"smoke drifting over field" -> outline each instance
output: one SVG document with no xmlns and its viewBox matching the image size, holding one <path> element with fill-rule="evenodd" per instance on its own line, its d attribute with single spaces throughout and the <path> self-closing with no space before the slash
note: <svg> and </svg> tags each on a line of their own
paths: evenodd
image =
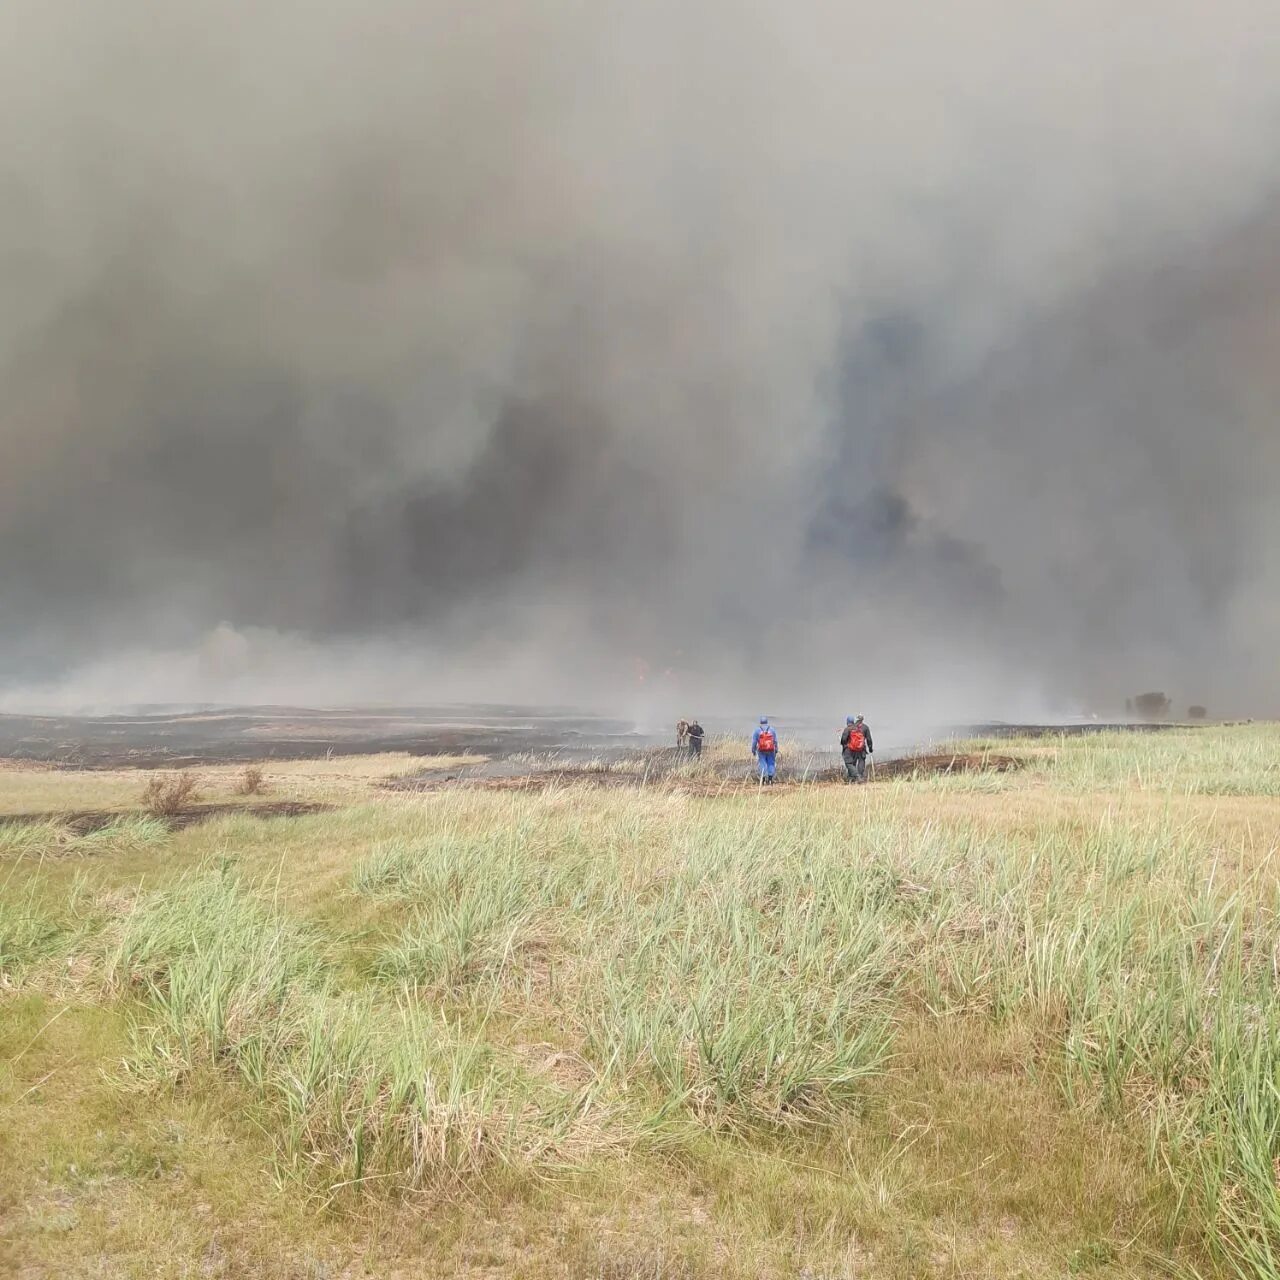
<svg viewBox="0 0 1280 1280">
<path fill-rule="evenodd" d="M 1223 711 L 1277 706 L 1280 342 L 1280 9 L 1271 3 L 1028 6 L 1000 0 L 941 9 L 876 3 L 586 5 L 553 0 L 457 5 L 330 0 L 312 6 L 196 0 L 92 6 L 13 0 L 0 42 L 4 280 L 0 496 L 0 698 L 222 697 L 610 696 L 648 666 L 710 699 L 864 697 L 955 690 L 996 713 L 1017 700 L 1107 703 L 1150 683 Z M 866 656 L 847 651 L 855 617 Z"/>
</svg>

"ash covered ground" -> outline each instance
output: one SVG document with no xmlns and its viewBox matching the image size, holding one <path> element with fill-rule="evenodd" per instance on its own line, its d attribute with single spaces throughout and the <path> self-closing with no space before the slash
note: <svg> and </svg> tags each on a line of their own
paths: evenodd
<svg viewBox="0 0 1280 1280">
<path fill-rule="evenodd" d="M 241 707 L 139 708 L 131 714 L 71 716 L 0 715 L 0 756 L 92 768 L 169 767 L 275 759 L 301 759 L 394 751 L 426 756 L 464 753 L 500 757 L 522 752 L 618 750 L 646 744 L 628 721 L 558 709 L 459 705 L 444 707 L 368 708 Z"/>
<path fill-rule="evenodd" d="M 629 768 L 671 763 L 663 748 L 673 747 L 675 730 L 567 708 L 465 704 L 395 708 L 211 707 L 177 709 L 170 707 L 135 708 L 131 715 L 0 715 L 0 756 L 83 768 L 180 767 L 271 759 L 303 759 L 393 751 L 425 756 L 472 754 L 487 760 L 471 769 L 488 777 L 514 776 L 537 769 L 610 765 Z M 1054 725 L 971 724 L 896 731 L 891 723 L 874 723 L 878 761 L 883 764 L 959 736 L 1098 731 L 1109 727 L 1158 728 L 1162 725 L 1112 725 L 1090 722 Z M 782 738 L 783 766 L 811 774 L 834 763 L 842 717 L 774 716 Z M 755 716 L 703 718 L 710 738 L 741 737 L 744 757 Z"/>
</svg>

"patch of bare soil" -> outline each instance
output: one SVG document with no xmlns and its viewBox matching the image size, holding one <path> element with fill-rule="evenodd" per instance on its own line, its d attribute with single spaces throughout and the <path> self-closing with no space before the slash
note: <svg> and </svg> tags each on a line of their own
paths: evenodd
<svg viewBox="0 0 1280 1280">
<path fill-rule="evenodd" d="M 707 796 L 757 789 L 760 785 L 751 760 L 691 762 L 688 756 L 670 747 L 620 751 L 611 758 L 592 757 L 584 760 L 522 759 L 518 756 L 488 760 L 452 771 L 429 770 L 394 778 L 379 784 L 384 789 L 401 792 L 424 793 L 459 788 L 509 792 L 539 792 L 573 785 L 600 790 L 631 790 L 651 788 L 688 795 Z M 834 779 L 837 772 L 796 769 L 793 773 L 780 769 L 777 788 Z"/>
<path fill-rule="evenodd" d="M 262 818 L 296 817 L 330 810 L 334 807 L 327 804 L 290 801 L 277 801 L 251 805 L 220 803 L 195 804 L 159 817 L 144 809 L 122 810 L 90 810 L 74 812 L 47 812 L 0 816 L 0 825 L 31 825 L 45 823 L 56 823 L 77 835 L 88 835 L 126 819 L 145 817 L 162 822 L 172 830 L 180 830 L 225 814 L 241 814 Z"/>
<path fill-rule="evenodd" d="M 874 776 L 880 778 L 941 774 L 980 772 L 1004 773 L 1022 768 L 1026 762 L 1023 758 L 1009 755 L 986 753 L 962 753 L 941 751 L 917 754 L 874 764 Z"/>
<path fill-rule="evenodd" d="M 645 784 L 646 780 L 641 774 L 619 770 L 606 770 L 568 766 L 563 768 L 529 770 L 524 772 L 505 772 L 492 774 L 476 771 L 462 774 L 430 772 L 395 779 L 379 784 L 383 789 L 416 793 L 440 791 L 461 786 L 490 791 L 541 791 L 565 785 L 584 785 L 600 789 L 635 788 Z M 655 776 L 647 781 L 657 782 L 659 778 Z"/>
<path fill-rule="evenodd" d="M 481 784 L 486 790 L 515 791 L 542 790 L 568 784 L 584 785 L 599 789 L 635 788 L 641 786 L 643 781 L 638 775 L 630 774 L 597 772 L 585 769 L 568 769 L 532 773 L 515 777 L 486 779 Z"/>
<path fill-rule="evenodd" d="M 391 780 L 381 785 L 395 791 L 430 792 L 461 787 L 495 791 L 539 792 L 568 785 L 584 786 L 596 789 L 634 789 L 651 786 L 694 796 L 711 796 L 761 789 L 751 764 L 714 765 L 690 769 L 687 761 L 673 751 L 655 750 L 630 753 L 612 762 L 522 767 L 509 760 L 449 773 L 427 771 Z M 1015 756 L 986 753 L 930 752 L 875 763 L 869 773 L 870 782 L 898 777 L 967 772 L 1005 772 L 1022 767 L 1025 761 Z M 790 773 L 781 768 L 773 792 L 817 785 L 846 785 L 844 767 L 833 766 Z"/>
</svg>

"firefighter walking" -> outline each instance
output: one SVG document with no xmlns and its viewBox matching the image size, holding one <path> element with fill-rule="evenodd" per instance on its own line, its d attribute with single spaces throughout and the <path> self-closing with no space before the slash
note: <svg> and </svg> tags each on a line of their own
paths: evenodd
<svg viewBox="0 0 1280 1280">
<path fill-rule="evenodd" d="M 767 717 L 761 717 L 759 724 L 753 734 L 751 748 L 757 763 L 761 785 L 772 785 L 775 779 L 776 757 L 778 746 L 777 734 L 770 724 Z"/>
<path fill-rule="evenodd" d="M 861 783 L 866 781 L 866 757 L 874 752 L 870 729 L 866 724 L 862 715 L 847 717 L 845 727 L 840 736 L 840 746 L 848 783 Z"/>
</svg>

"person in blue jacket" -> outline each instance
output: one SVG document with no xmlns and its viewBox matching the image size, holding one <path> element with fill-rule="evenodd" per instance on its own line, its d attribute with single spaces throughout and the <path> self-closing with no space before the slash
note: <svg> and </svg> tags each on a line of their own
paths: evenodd
<svg viewBox="0 0 1280 1280">
<path fill-rule="evenodd" d="M 769 723 L 768 717 L 761 717 L 752 739 L 752 753 L 758 764 L 760 779 L 762 784 L 772 785 L 775 777 L 776 758 L 778 739 L 776 732 Z"/>
</svg>

